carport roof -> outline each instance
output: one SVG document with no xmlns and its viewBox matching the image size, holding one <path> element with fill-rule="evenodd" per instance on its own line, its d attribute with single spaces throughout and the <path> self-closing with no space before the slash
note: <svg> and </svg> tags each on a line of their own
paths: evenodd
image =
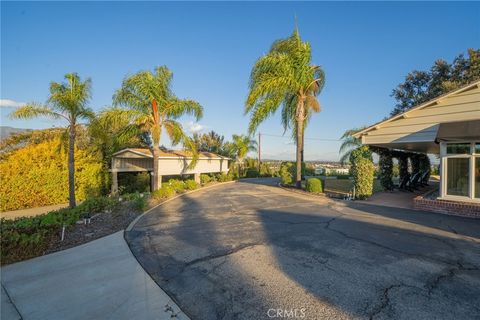
<svg viewBox="0 0 480 320">
<path fill-rule="evenodd" d="M 480 139 L 480 80 L 468 85 L 445 94 L 435 99 L 422 104 L 407 111 L 375 124 L 354 134 L 355 138 L 361 138 L 363 144 L 395 149 L 414 151 L 428 153 L 439 153 L 438 141 L 473 140 Z"/>
<path fill-rule="evenodd" d="M 145 148 L 127 148 L 117 152 L 112 155 L 118 157 L 128 157 L 128 153 L 132 153 L 142 157 L 149 158 L 153 158 L 152 154 L 150 150 Z M 160 149 L 160 153 L 159 158 L 192 158 L 192 154 L 190 151 L 178 150 L 166 150 Z M 199 159 L 230 159 L 230 158 L 218 155 L 218 154 L 207 152 L 199 152 Z"/>
</svg>

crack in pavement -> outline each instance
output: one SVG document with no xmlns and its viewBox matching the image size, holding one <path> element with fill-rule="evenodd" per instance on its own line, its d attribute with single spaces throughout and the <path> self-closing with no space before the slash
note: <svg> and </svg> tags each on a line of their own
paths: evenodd
<svg viewBox="0 0 480 320">
<path fill-rule="evenodd" d="M 480 268 L 476 267 L 464 267 L 462 263 L 460 261 L 456 261 L 456 267 L 450 268 L 445 271 L 447 272 L 441 272 L 435 276 L 432 280 L 428 282 L 425 286 L 428 291 L 428 294 L 431 295 L 436 288 L 438 288 L 439 285 L 442 280 L 444 280 L 452 278 L 458 273 L 464 271 L 480 271 Z"/>
<path fill-rule="evenodd" d="M 255 243 L 251 243 L 240 245 L 236 247 L 222 252 L 216 253 L 211 254 L 200 258 L 195 259 L 185 263 L 181 268 L 181 270 L 175 275 L 169 278 L 163 280 L 166 282 L 168 282 L 182 274 L 186 269 L 194 265 L 211 260 L 229 256 L 230 255 L 234 254 L 242 250 L 257 246 L 266 244 L 263 242 L 257 242 Z"/>
</svg>

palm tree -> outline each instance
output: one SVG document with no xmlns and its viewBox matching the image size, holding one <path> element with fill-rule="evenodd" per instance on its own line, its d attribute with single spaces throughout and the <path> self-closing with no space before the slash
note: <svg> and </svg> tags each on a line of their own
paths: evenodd
<svg viewBox="0 0 480 320">
<path fill-rule="evenodd" d="M 255 151 L 257 150 L 256 145 L 257 147 L 257 142 L 246 135 L 235 135 L 235 133 L 232 137 L 233 148 L 234 148 L 236 156 L 236 160 L 240 163 L 242 163 L 248 153 L 248 152 Z"/>
<path fill-rule="evenodd" d="M 247 98 L 245 112 L 251 114 L 249 129 L 250 134 L 256 131 L 259 125 L 282 105 L 282 122 L 285 128 L 292 124 L 296 143 L 296 186 L 301 188 L 301 157 L 303 146 L 304 127 L 311 115 L 311 111 L 320 112 L 320 106 L 316 97 L 324 87 L 325 77 L 322 67 L 311 64 L 311 48 L 309 43 L 301 41 L 298 29 L 288 38 L 275 41 L 270 49 L 269 53 L 258 59 L 252 70 L 250 78 L 250 91 Z"/>
<path fill-rule="evenodd" d="M 126 139 L 134 135 L 147 134 L 151 140 L 150 149 L 153 156 L 153 173 L 152 190 L 155 191 L 160 187 L 158 161 L 160 150 L 160 142 L 163 129 L 170 138 L 173 145 L 180 143 L 192 151 L 193 157 L 192 161 L 189 165 L 193 166 L 198 158 L 198 154 L 194 143 L 185 133 L 180 123 L 175 120 L 186 114 L 193 115 L 198 121 L 203 115 L 203 108 L 197 101 L 180 99 L 174 95 L 171 89 L 171 85 L 173 74 L 166 66 L 156 67 L 154 72 L 146 71 L 142 71 L 135 74 L 124 79 L 121 88 L 113 96 L 114 103 L 127 108 L 117 113 L 118 118 L 124 116 L 129 117 L 129 124 L 125 127 L 120 136 Z"/>
<path fill-rule="evenodd" d="M 68 170 L 69 192 L 69 204 L 70 208 L 76 207 L 75 190 L 75 163 L 74 159 L 76 136 L 76 132 L 79 120 L 84 119 L 93 119 L 94 113 L 87 105 L 91 96 L 91 81 L 89 78 L 82 82 L 77 73 L 69 73 L 64 76 L 66 82 L 61 83 L 51 82 L 49 90 L 50 94 L 46 104 L 41 104 L 33 102 L 19 108 L 10 114 L 11 118 L 22 119 L 27 119 L 39 117 L 46 117 L 54 119 L 62 119 L 67 121 L 68 125 Z"/>
<path fill-rule="evenodd" d="M 366 127 L 361 127 L 363 128 L 356 128 L 350 129 L 345 131 L 341 138 L 343 141 L 340 147 L 339 152 L 341 154 L 340 163 L 345 164 L 349 162 L 351 152 L 359 147 L 363 146 L 362 145 L 361 139 L 353 137 L 353 133 L 354 134 L 359 131 L 364 129 Z"/>
</svg>

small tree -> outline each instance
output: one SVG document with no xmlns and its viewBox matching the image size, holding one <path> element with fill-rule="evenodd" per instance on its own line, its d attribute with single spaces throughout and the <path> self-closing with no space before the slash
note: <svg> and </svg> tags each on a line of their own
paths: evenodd
<svg viewBox="0 0 480 320">
<path fill-rule="evenodd" d="M 355 197 L 359 199 L 365 199 L 371 196 L 373 192 L 373 185 L 374 173 L 375 169 L 373 163 L 372 154 L 368 147 L 369 146 L 363 146 L 352 151 L 350 156 L 351 170 L 355 191 Z"/>
<path fill-rule="evenodd" d="M 89 78 L 82 82 L 77 73 L 69 73 L 64 76 L 66 82 L 63 83 L 51 82 L 50 87 L 50 94 L 46 104 L 30 103 L 17 109 L 9 115 L 13 118 L 24 119 L 43 117 L 65 120 L 68 124 L 68 170 L 69 192 L 69 204 L 70 208 L 76 207 L 75 190 L 75 149 L 76 135 L 78 123 L 81 119 L 92 119 L 95 113 L 87 106 L 91 95 L 91 81 Z"/>
</svg>

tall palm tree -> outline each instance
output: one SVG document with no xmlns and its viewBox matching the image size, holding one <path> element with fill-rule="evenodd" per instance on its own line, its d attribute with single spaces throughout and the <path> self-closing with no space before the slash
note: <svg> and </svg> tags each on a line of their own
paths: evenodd
<svg viewBox="0 0 480 320">
<path fill-rule="evenodd" d="M 257 142 L 246 135 L 235 135 L 235 133 L 232 137 L 232 141 L 234 150 L 235 150 L 236 158 L 239 163 L 243 162 L 248 152 L 255 151 L 257 150 Z"/>
<path fill-rule="evenodd" d="M 311 48 L 309 43 L 301 40 L 298 30 L 297 28 L 292 35 L 288 38 L 275 41 L 267 54 L 257 60 L 251 73 L 250 80 L 250 91 L 247 98 L 245 112 L 251 114 L 249 132 L 253 133 L 263 121 L 274 113 L 282 104 L 282 122 L 285 128 L 292 124 L 296 143 L 296 186 L 301 188 L 301 157 L 303 146 L 304 127 L 310 116 L 312 111 L 316 112 L 321 111 L 317 96 L 323 88 L 326 79 L 323 70 L 320 66 L 311 64 Z"/>
<path fill-rule="evenodd" d="M 364 129 L 366 127 L 362 127 L 360 128 L 356 128 L 350 129 L 345 131 L 341 138 L 343 141 L 340 147 L 339 152 L 341 154 L 340 163 L 345 164 L 349 162 L 351 152 L 359 147 L 363 146 L 362 145 L 361 139 L 353 137 L 353 133 L 354 134 L 359 131 Z"/>
<path fill-rule="evenodd" d="M 78 123 L 81 119 L 93 119 L 94 113 L 87 105 L 91 96 L 91 80 L 89 79 L 82 81 L 77 73 L 69 73 L 64 76 L 66 81 L 62 83 L 51 82 L 49 90 L 50 94 L 46 104 L 41 104 L 33 102 L 19 108 L 10 114 L 11 118 L 22 119 L 26 119 L 40 117 L 46 117 L 54 119 L 62 119 L 67 121 L 68 125 L 68 170 L 69 192 L 69 204 L 70 208 L 76 207 L 75 190 L 75 163 L 74 159 L 76 136 L 76 131 Z"/>
<path fill-rule="evenodd" d="M 180 123 L 176 120 L 182 116 L 188 114 L 194 116 L 198 121 L 203 115 L 203 108 L 197 101 L 180 99 L 174 95 L 171 89 L 171 85 L 173 74 L 166 66 L 156 67 L 153 73 L 149 71 L 142 71 L 135 74 L 124 79 L 121 87 L 113 96 L 114 103 L 126 108 L 117 113 L 117 117 L 128 116 L 130 124 L 124 128 L 121 137 L 129 138 L 133 135 L 137 135 L 147 133 L 151 141 L 150 147 L 153 157 L 153 174 L 152 189 L 157 190 L 160 186 L 158 161 L 160 150 L 160 142 L 163 129 L 170 138 L 173 145 L 180 143 L 192 151 L 193 157 L 192 161 L 190 165 L 194 165 L 199 156 L 192 140 L 186 135 Z"/>
</svg>

